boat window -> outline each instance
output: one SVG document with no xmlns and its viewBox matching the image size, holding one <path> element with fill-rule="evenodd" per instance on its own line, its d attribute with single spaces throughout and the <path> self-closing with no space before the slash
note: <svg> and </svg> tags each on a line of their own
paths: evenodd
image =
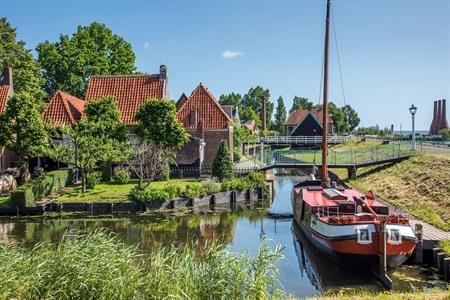
<svg viewBox="0 0 450 300">
<path fill-rule="evenodd" d="M 370 230 L 368 229 L 357 229 L 357 240 L 359 244 L 368 244 L 372 243 L 372 235 Z"/>
<path fill-rule="evenodd" d="M 402 239 L 401 234 L 399 230 L 400 229 L 390 229 L 388 232 L 388 242 L 391 244 L 400 244 L 402 243 Z"/>
</svg>

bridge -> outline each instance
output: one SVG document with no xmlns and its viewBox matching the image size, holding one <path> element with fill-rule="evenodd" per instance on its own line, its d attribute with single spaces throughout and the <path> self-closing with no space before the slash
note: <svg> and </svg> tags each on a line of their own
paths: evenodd
<svg viewBox="0 0 450 300">
<path fill-rule="evenodd" d="M 265 137 L 259 137 L 259 142 L 267 145 L 314 145 L 322 144 L 322 136 L 269 136 Z M 328 138 L 328 144 L 338 144 L 345 143 L 351 140 L 352 136 L 349 135 L 347 136 L 330 135 Z"/>
<path fill-rule="evenodd" d="M 371 149 L 351 150 L 329 150 L 327 157 L 327 164 L 328 168 L 336 168 L 347 169 L 349 177 L 355 179 L 357 175 L 357 168 L 394 163 L 406 159 L 415 154 L 415 150 L 407 143 L 382 145 Z M 247 168 L 236 168 L 236 173 L 245 173 L 254 170 L 264 171 L 277 168 L 304 169 L 312 168 L 317 165 L 319 168 L 322 162 L 321 150 L 273 150 L 267 149 L 257 154 L 253 154 L 253 164 Z"/>
</svg>

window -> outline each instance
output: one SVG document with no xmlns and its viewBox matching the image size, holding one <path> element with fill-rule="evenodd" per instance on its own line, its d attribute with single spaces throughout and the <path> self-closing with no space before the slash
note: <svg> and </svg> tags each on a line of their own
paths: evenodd
<svg viewBox="0 0 450 300">
<path fill-rule="evenodd" d="M 390 229 L 388 232 L 388 243 L 393 244 L 400 244 L 402 243 L 402 239 L 401 234 L 399 230 L 400 229 Z"/>
<path fill-rule="evenodd" d="M 368 229 L 357 229 L 357 242 L 360 244 L 368 244 L 372 243 L 372 234 L 370 230 Z"/>
</svg>

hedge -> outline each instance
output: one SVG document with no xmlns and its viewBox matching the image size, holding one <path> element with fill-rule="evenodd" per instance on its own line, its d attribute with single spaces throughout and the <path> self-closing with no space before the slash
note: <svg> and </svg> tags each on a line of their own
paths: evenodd
<svg viewBox="0 0 450 300">
<path fill-rule="evenodd" d="M 48 195 L 53 192 L 59 191 L 70 183 L 73 173 L 72 169 L 62 169 L 60 170 L 52 171 L 46 174 L 23 185 L 11 193 L 11 205 L 16 207 L 19 206 L 26 206 L 28 207 L 35 206 L 36 201 L 40 200 Z"/>
</svg>

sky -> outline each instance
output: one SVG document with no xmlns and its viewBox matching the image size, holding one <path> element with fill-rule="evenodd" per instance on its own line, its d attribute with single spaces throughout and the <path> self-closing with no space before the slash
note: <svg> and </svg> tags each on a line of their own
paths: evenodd
<svg viewBox="0 0 450 300">
<path fill-rule="evenodd" d="M 270 89 L 273 103 L 281 94 L 289 110 L 295 95 L 308 98 L 316 104 L 319 100 L 322 71 L 326 0 L 268 1 L 244 0 L 199 1 L 101 0 L 45 0 L 2 0 L 0 16 L 6 16 L 28 48 L 32 49 L 39 43 L 45 41 L 57 41 L 61 34 L 74 34 L 78 25 L 87 25 L 95 21 L 103 23 L 131 44 L 136 55 L 137 70 L 147 73 L 158 73 L 161 63 L 168 67 L 170 97 L 176 101 L 183 92 L 189 95 L 201 81 L 218 99 L 220 95 L 235 92 L 245 94 L 249 88 L 258 85 Z M 418 107 L 416 118 L 416 129 L 428 130 L 432 117 L 434 100 L 450 98 L 450 0 L 334 0 L 332 8 L 333 23 L 331 39 L 330 74 L 330 100 L 341 106 L 348 104 L 354 107 L 360 115 L 362 126 L 379 125 L 383 127 L 394 125 L 395 130 L 411 128 L 411 118 L 408 109 L 413 104 Z M 338 57 L 339 52 L 343 86 L 342 90 Z"/>
</svg>

